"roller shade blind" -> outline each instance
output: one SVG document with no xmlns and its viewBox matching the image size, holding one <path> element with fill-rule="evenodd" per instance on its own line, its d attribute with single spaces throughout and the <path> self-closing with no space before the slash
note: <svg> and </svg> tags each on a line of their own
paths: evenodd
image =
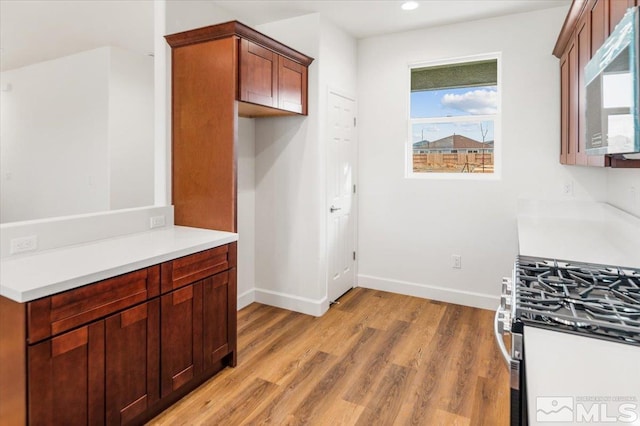
<svg viewBox="0 0 640 426">
<path fill-rule="evenodd" d="M 415 68 L 411 70 L 411 92 L 420 91 L 469 87 L 497 85 L 497 60 L 493 59 L 489 60 L 420 68 Z"/>
</svg>

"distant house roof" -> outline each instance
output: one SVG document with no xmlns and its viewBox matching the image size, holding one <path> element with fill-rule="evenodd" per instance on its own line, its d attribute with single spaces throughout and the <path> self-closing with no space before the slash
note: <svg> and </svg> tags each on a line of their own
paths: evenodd
<svg viewBox="0 0 640 426">
<path fill-rule="evenodd" d="M 421 141 L 420 141 L 413 144 L 413 148 L 416 149 L 427 149 L 430 143 L 429 141 L 425 140 Z"/>
<path fill-rule="evenodd" d="M 492 149 L 494 146 L 493 141 L 482 143 L 462 135 L 454 134 L 432 142 L 422 141 L 413 144 L 413 149 Z"/>
</svg>

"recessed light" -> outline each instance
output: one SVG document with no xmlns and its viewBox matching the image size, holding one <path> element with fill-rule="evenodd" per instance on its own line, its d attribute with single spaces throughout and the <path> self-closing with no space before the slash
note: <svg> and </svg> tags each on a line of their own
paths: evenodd
<svg viewBox="0 0 640 426">
<path fill-rule="evenodd" d="M 401 6 L 402 9 L 405 10 L 413 10 L 419 7 L 419 3 L 415 1 L 405 1 Z"/>
</svg>

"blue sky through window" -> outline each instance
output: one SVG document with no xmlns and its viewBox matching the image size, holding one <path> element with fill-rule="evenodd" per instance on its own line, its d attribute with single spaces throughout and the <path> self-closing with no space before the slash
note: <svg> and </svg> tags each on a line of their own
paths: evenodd
<svg viewBox="0 0 640 426">
<path fill-rule="evenodd" d="M 483 86 L 479 87 L 444 89 L 411 92 L 411 118 L 421 118 L 450 117 L 474 115 L 488 115 L 497 113 L 497 86 Z"/>
</svg>

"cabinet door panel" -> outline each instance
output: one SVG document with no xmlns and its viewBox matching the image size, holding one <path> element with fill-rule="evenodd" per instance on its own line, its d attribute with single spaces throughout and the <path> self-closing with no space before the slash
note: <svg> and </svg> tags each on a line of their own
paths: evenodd
<svg viewBox="0 0 640 426">
<path fill-rule="evenodd" d="M 626 12 L 629 7 L 634 7 L 634 0 L 609 0 L 609 10 L 608 31 L 609 35 L 615 28 L 615 27 L 620 21 Z"/>
<path fill-rule="evenodd" d="M 560 158 L 560 164 L 567 164 L 568 137 L 569 97 L 569 65 L 566 54 L 562 56 L 560 69 L 561 75 L 561 135 Z"/>
<path fill-rule="evenodd" d="M 270 107 L 277 107 L 278 103 L 277 100 L 277 61 L 278 55 L 271 51 L 247 40 L 242 38 L 240 50 L 240 100 L 254 103 Z"/>
<path fill-rule="evenodd" d="M 128 424 L 137 416 L 141 414 L 159 398 L 159 301 L 156 299 L 112 316 L 106 319 L 106 357 L 105 361 L 106 371 L 106 416 L 107 424 Z"/>
<path fill-rule="evenodd" d="M 203 280 L 203 316 L 204 320 L 203 331 L 204 345 L 205 369 L 209 368 L 217 361 L 229 353 L 228 314 L 229 270 Z"/>
<path fill-rule="evenodd" d="M 37 425 L 62 424 L 86 424 L 97 425 L 104 424 L 104 323 L 100 321 L 91 325 L 74 330 L 28 348 L 29 368 L 29 381 L 28 392 L 30 424 Z"/>
<path fill-rule="evenodd" d="M 594 55 L 598 48 L 600 48 L 605 40 L 606 36 L 605 5 L 605 0 L 597 0 L 591 11 L 591 20 L 590 24 L 591 30 L 591 55 Z"/>
<path fill-rule="evenodd" d="M 161 371 L 161 396 L 163 397 L 178 389 L 201 373 L 203 353 L 202 340 L 202 282 L 185 287 L 163 296 L 161 303 L 161 356 L 162 360 Z"/>
<path fill-rule="evenodd" d="M 307 68 L 295 62 L 281 56 L 278 58 L 278 108 L 302 114 L 306 114 L 307 100 L 306 101 L 307 89 Z"/>
<path fill-rule="evenodd" d="M 577 49 L 575 44 L 572 44 L 569 49 L 567 63 L 568 61 L 569 83 L 569 107 L 568 116 L 569 120 L 568 125 L 568 147 L 566 164 L 572 165 L 576 163 L 576 155 L 578 143 L 578 120 L 579 114 L 578 110 L 579 98 L 577 59 Z"/>
<path fill-rule="evenodd" d="M 579 23 L 576 35 L 577 51 L 578 107 L 578 124 L 576 160 L 575 164 L 582 165 L 587 165 L 588 161 L 588 157 L 586 154 L 586 125 L 585 121 L 586 113 L 586 95 L 584 73 L 584 68 L 591 56 L 590 47 L 590 28 L 588 19 L 584 19 Z"/>
</svg>

